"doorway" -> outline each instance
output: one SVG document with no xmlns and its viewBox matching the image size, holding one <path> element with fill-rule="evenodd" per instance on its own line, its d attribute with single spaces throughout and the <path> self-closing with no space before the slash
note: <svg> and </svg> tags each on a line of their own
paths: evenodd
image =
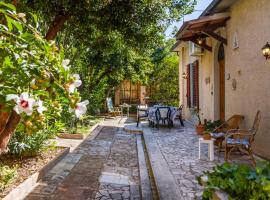
<svg viewBox="0 0 270 200">
<path fill-rule="evenodd" d="M 218 56 L 219 74 L 219 100 L 220 102 L 219 101 L 220 108 L 219 106 L 220 114 L 220 120 L 224 121 L 225 119 L 225 55 L 224 48 L 223 44 L 220 44 L 218 51 Z"/>
</svg>

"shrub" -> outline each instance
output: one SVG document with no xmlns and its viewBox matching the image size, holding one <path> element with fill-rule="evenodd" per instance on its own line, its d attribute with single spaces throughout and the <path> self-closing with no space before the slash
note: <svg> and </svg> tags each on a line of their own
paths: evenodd
<svg viewBox="0 0 270 200">
<path fill-rule="evenodd" d="M 0 165 L 0 192 L 2 192 L 8 184 L 12 182 L 17 175 L 16 166 L 15 168 L 11 168 L 7 166 L 3 165 Z"/>
<path fill-rule="evenodd" d="M 215 121 L 207 121 L 205 125 L 205 130 L 210 132 L 215 131 L 213 130 L 220 126 L 223 122 L 221 120 L 217 120 Z"/>
<path fill-rule="evenodd" d="M 14 155 L 17 156 L 32 156 L 36 155 L 41 151 L 50 146 L 50 143 L 48 143 L 48 139 L 50 139 L 51 135 L 45 132 L 47 131 L 40 131 L 36 133 L 31 135 L 28 135 L 21 132 L 16 132 L 13 136 L 8 146 L 9 150 L 9 153 Z"/>
<path fill-rule="evenodd" d="M 270 162 L 265 162 L 263 163 L 259 163 L 255 169 L 247 165 L 243 165 L 230 164 L 226 163 L 222 165 L 215 167 L 213 172 L 204 172 L 204 174 L 197 179 L 202 186 L 202 177 L 206 175 L 208 179 L 203 194 L 203 199 L 211 199 L 214 191 L 217 190 L 223 190 L 229 194 L 229 199 L 240 200 L 263 200 L 270 199 Z"/>
</svg>

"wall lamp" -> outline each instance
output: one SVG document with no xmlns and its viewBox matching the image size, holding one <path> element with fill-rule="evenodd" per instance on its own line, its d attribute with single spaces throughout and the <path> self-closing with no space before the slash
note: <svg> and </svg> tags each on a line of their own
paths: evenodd
<svg viewBox="0 0 270 200">
<path fill-rule="evenodd" d="M 187 74 L 184 72 L 183 71 L 182 77 L 183 79 L 187 79 Z"/>
<path fill-rule="evenodd" d="M 263 56 L 265 56 L 266 60 L 269 58 L 270 58 L 270 45 L 268 42 L 263 46 L 262 51 Z"/>
</svg>

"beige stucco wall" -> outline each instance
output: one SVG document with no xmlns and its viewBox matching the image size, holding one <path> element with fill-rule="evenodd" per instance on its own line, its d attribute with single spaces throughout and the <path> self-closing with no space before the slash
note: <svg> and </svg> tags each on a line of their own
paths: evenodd
<svg viewBox="0 0 270 200">
<path fill-rule="evenodd" d="M 237 87 L 235 91 L 231 89 L 231 80 L 226 81 L 226 118 L 235 113 L 239 113 L 245 115 L 245 122 L 244 126 L 247 128 L 251 127 L 255 114 L 258 109 L 262 111 L 262 120 L 260 128 L 255 140 L 255 152 L 270 159 L 270 60 L 266 61 L 262 55 L 261 50 L 262 46 L 268 41 L 270 41 L 270 0 L 240 0 L 231 8 L 231 18 L 228 22 L 227 26 L 228 42 L 228 46 L 226 50 L 226 66 L 225 64 L 226 73 L 230 73 L 231 77 L 236 79 L 237 83 Z M 234 32 L 237 32 L 239 48 L 233 51 L 232 44 L 233 36 Z"/>
<path fill-rule="evenodd" d="M 262 120 L 260 128 L 255 140 L 254 150 L 257 154 L 270 159 L 270 60 L 266 61 L 261 52 L 262 46 L 268 41 L 270 41 L 270 0 L 240 0 L 230 8 L 231 19 L 227 22 L 227 26 L 218 30 L 219 34 L 227 38 L 228 44 L 225 48 L 225 75 L 226 79 L 230 74 L 230 79 L 225 81 L 225 119 L 229 118 L 232 114 L 241 114 L 245 116 L 245 120 L 242 128 L 251 128 L 255 114 L 258 109 L 262 111 Z M 215 40 L 210 38 L 206 41 L 214 50 L 211 52 L 205 50 L 204 55 L 198 58 L 199 62 L 199 82 L 200 106 L 204 118 L 213 120 L 219 118 L 219 71 L 217 63 L 217 51 L 220 43 Z M 189 57 L 188 43 L 180 43 L 184 50 L 179 53 L 180 60 L 179 64 L 180 88 L 180 100 L 186 107 L 186 81 L 182 79 L 182 74 L 186 69 L 186 65 L 197 58 Z M 237 33 L 239 48 L 233 50 L 233 36 L 236 31 Z M 236 90 L 232 90 L 232 79 L 236 79 L 237 85 Z M 210 84 L 205 84 L 205 78 L 210 77 Z M 184 117 L 188 118 L 189 114 Z"/>
</svg>

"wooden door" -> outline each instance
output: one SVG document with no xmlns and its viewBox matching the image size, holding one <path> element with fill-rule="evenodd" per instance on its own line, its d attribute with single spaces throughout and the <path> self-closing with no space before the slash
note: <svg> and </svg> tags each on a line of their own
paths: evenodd
<svg viewBox="0 0 270 200">
<path fill-rule="evenodd" d="M 223 44 L 220 44 L 218 52 L 218 56 L 219 70 L 220 88 L 220 97 L 219 95 L 220 103 L 220 109 L 219 107 L 220 113 L 220 120 L 225 120 L 225 53 Z"/>
<path fill-rule="evenodd" d="M 225 120 L 225 64 L 224 60 L 220 60 L 219 62 L 220 80 L 220 120 Z"/>
</svg>

